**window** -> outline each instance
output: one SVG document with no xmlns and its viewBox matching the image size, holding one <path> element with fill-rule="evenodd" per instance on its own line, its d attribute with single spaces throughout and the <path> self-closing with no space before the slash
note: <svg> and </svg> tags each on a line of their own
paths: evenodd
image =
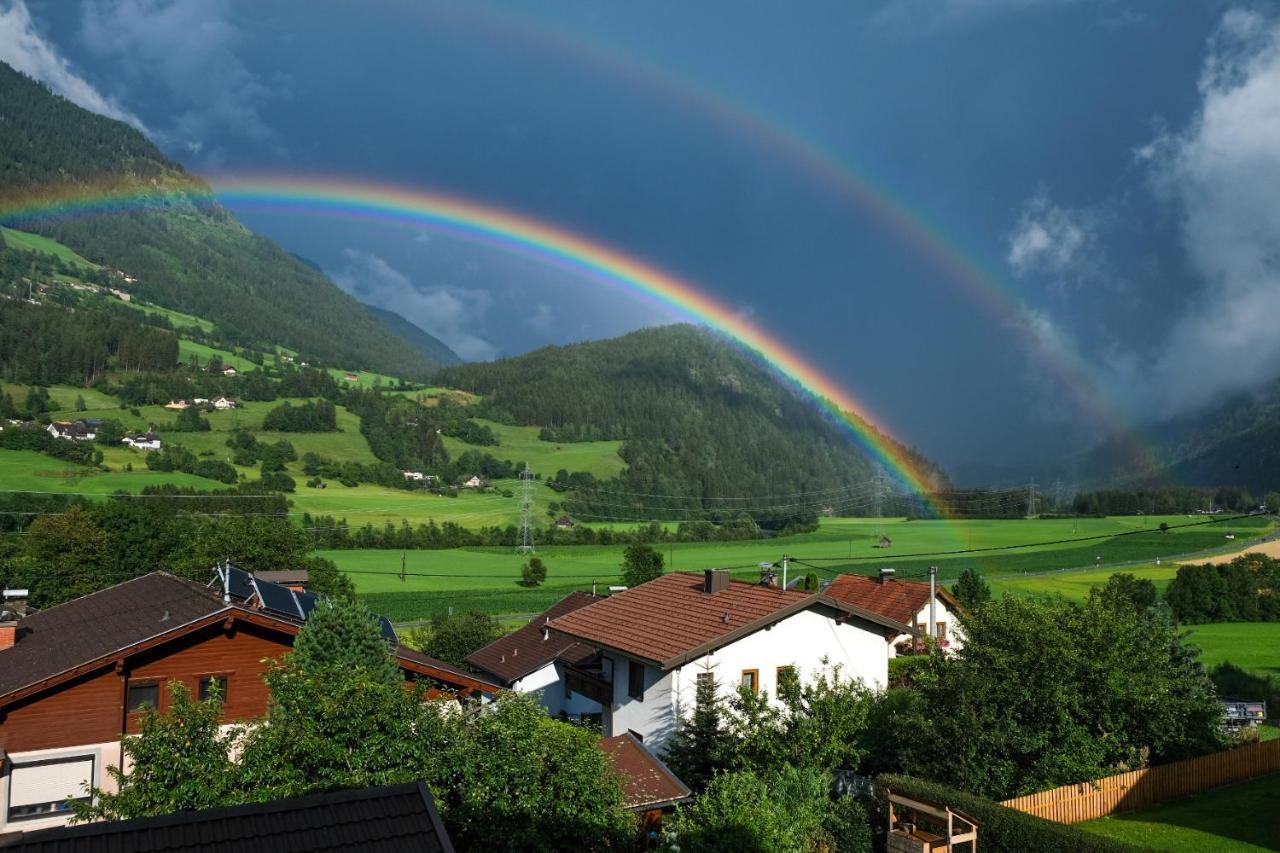
<svg viewBox="0 0 1280 853">
<path fill-rule="evenodd" d="M 922 622 L 916 624 L 916 628 L 918 632 L 922 637 L 927 635 L 927 624 Z"/>
<path fill-rule="evenodd" d="M 632 698 L 638 701 L 643 701 L 644 695 L 644 665 L 635 661 L 630 661 L 628 669 L 628 695 Z"/>
<path fill-rule="evenodd" d="M 10 821 L 39 818 L 70 812 L 70 802 L 88 799 L 83 785 L 93 782 L 94 756 L 75 756 L 13 765 L 9 775 L 7 816 Z"/>
<path fill-rule="evenodd" d="M 218 696 L 225 705 L 228 695 L 228 676 L 206 676 L 200 678 L 199 682 L 198 697 L 200 701 L 205 701 L 211 695 L 213 686 L 216 684 Z"/>
<path fill-rule="evenodd" d="M 137 712 L 147 708 L 157 709 L 159 705 L 159 685 L 155 683 L 144 683 L 142 684 L 130 684 L 128 689 L 126 710 L 130 713 Z"/>
<path fill-rule="evenodd" d="M 759 686 L 759 677 L 758 670 L 754 669 L 748 669 L 742 671 L 740 684 L 750 689 L 752 693 L 758 692 Z"/>
<path fill-rule="evenodd" d="M 782 693 L 784 684 L 794 683 L 796 679 L 795 667 L 790 665 L 786 665 L 777 667 L 776 674 L 776 689 L 779 695 Z"/>
<path fill-rule="evenodd" d="M 939 642 L 942 643 L 946 642 L 947 638 L 947 622 L 936 622 L 936 631 L 935 635 Z"/>
</svg>

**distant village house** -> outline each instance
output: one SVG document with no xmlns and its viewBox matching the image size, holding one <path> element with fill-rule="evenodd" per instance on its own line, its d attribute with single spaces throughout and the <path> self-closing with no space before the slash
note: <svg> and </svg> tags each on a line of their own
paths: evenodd
<svg viewBox="0 0 1280 853">
<path fill-rule="evenodd" d="M 144 434 L 134 434 L 126 435 L 121 443 L 136 450 L 157 451 L 161 449 L 162 443 L 160 437 L 151 432 Z"/>
</svg>

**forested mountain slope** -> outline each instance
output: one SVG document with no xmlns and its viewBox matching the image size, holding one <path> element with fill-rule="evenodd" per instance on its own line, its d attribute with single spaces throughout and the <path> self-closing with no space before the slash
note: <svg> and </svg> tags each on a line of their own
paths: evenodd
<svg viewBox="0 0 1280 853">
<path fill-rule="evenodd" d="M 726 509 L 720 498 L 761 498 L 778 495 L 811 495 L 807 500 L 812 511 L 853 509 L 850 494 L 873 477 L 873 468 L 848 435 L 738 347 L 705 330 L 686 325 L 641 330 L 616 339 L 545 348 L 520 357 L 443 369 L 436 377 L 440 383 L 485 395 L 480 409 L 486 417 L 507 423 L 542 426 L 544 438 L 558 442 L 623 439 L 621 454 L 629 466 L 617 481 L 600 486 L 600 492 L 628 492 L 640 494 L 646 508 L 660 508 L 663 500 L 650 495 L 696 496 L 705 499 L 703 509 Z M 609 516 L 603 505 L 595 509 L 598 515 Z M 620 505 L 636 502 L 612 497 Z"/>
<path fill-rule="evenodd" d="M 433 362 L 446 366 L 462 364 L 463 359 L 443 342 L 398 313 L 366 304 L 367 310 L 385 326 L 398 336 L 411 344 L 421 353 Z"/>
<path fill-rule="evenodd" d="M 56 220 L 4 220 L 4 224 L 51 236 L 95 263 L 120 269 L 138 280 L 128 287 L 141 298 L 214 321 L 224 337 L 278 343 L 313 359 L 348 368 L 361 368 L 410 377 L 423 375 L 437 364 L 386 326 L 317 271 L 298 261 L 272 242 L 249 231 L 220 206 L 207 200 L 208 185 L 167 158 L 134 127 L 85 111 L 0 62 L 0 210 L 21 202 L 92 190 L 135 192 L 155 199 L 155 206 Z"/>
</svg>

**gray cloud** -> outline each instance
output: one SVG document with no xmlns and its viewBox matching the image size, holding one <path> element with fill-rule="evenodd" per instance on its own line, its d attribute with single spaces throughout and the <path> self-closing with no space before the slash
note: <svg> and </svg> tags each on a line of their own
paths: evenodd
<svg viewBox="0 0 1280 853">
<path fill-rule="evenodd" d="M 408 275 L 394 267 L 378 255 L 349 247 L 343 253 L 346 265 L 330 275 L 343 289 L 363 302 L 399 313 L 444 342 L 465 360 L 492 360 L 499 351 L 492 343 L 474 332 L 492 305 L 492 296 L 487 290 L 447 287 L 418 288 Z"/>
<path fill-rule="evenodd" d="M 247 67 L 239 55 L 244 39 L 228 0 L 88 0 L 81 16 L 80 40 L 95 56 L 113 63 L 135 84 L 160 85 L 167 94 L 174 117 L 163 133 L 168 143 L 199 154 L 212 132 L 278 146 L 277 136 L 262 114 L 268 102 L 287 93 L 285 81 L 264 82 Z M 217 152 L 205 152 L 206 158 L 217 157 Z"/>
<path fill-rule="evenodd" d="M 72 69 L 71 65 L 37 29 L 24 0 L 14 0 L 7 8 L 0 8 L 0 59 L 20 71 L 48 85 L 51 89 L 79 106 L 99 114 L 124 121 L 145 132 L 148 130 L 138 117 L 123 107 L 114 99 L 105 95 Z"/>
<path fill-rule="evenodd" d="M 1157 191 L 1178 205 L 1182 213 L 1182 244 L 1203 287 L 1167 334 L 1168 345 L 1152 365 L 1160 400 L 1177 411 L 1200 404 L 1222 391 L 1253 386 L 1280 373 L 1280 336 L 1277 332 L 1280 304 L 1280 202 L 1275 189 L 1280 186 L 1280 20 L 1239 9 L 1227 12 L 1211 42 L 1199 83 L 1201 106 L 1185 128 L 1165 133 L 1137 153 L 1149 165 Z"/>
</svg>

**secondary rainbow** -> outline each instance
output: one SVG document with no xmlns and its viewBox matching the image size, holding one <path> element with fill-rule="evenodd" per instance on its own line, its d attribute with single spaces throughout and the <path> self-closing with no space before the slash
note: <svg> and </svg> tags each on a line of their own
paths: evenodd
<svg viewBox="0 0 1280 853">
<path fill-rule="evenodd" d="M 905 451 L 853 395 L 773 335 L 685 280 L 604 244 L 521 213 L 441 193 L 366 182 L 274 177 L 227 177 L 217 181 L 216 200 L 230 206 L 282 210 L 385 221 L 451 233 L 541 261 L 642 296 L 675 310 L 678 314 L 724 333 L 755 353 L 779 375 L 812 398 L 874 460 L 910 492 L 919 495 L 940 516 L 944 511 L 930 496 L 934 489 L 931 474 Z M 0 222 L 18 223 L 154 209 L 176 203 L 211 202 L 215 199 L 186 191 L 171 194 L 130 190 L 84 190 L 0 205 Z"/>
</svg>

